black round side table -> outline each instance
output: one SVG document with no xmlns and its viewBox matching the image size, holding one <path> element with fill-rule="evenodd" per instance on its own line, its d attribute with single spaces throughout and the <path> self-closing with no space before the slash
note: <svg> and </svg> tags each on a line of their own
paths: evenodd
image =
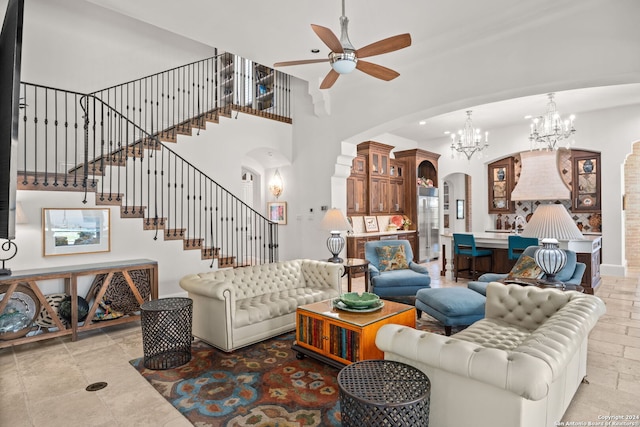
<svg viewBox="0 0 640 427">
<path fill-rule="evenodd" d="M 146 368 L 156 370 L 173 368 L 184 364 L 190 361 L 191 357 L 192 327 L 192 311 L 193 301 L 189 298 L 163 298 L 145 302 L 140 306 L 144 356 L 143 363 Z"/>
<path fill-rule="evenodd" d="M 428 426 L 429 418 L 430 390 L 430 380 L 423 372 L 409 365 L 399 362 L 384 360 L 364 360 L 344 367 L 338 374 L 338 382 L 340 390 L 340 401 L 342 416 L 342 425 L 347 427 L 354 426 L 419 427 Z"/>
</svg>

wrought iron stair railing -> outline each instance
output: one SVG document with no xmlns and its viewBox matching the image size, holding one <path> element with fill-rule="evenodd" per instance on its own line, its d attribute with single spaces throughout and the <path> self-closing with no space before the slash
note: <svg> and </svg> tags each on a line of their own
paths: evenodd
<svg viewBox="0 0 640 427">
<path fill-rule="evenodd" d="M 119 205 L 123 217 L 142 218 L 144 229 L 156 230 L 154 240 L 162 233 L 165 240 L 182 239 L 184 249 L 201 249 L 203 259 L 217 259 L 219 267 L 250 265 L 278 261 L 278 231 L 277 226 L 231 193 L 160 141 L 159 137 L 167 128 L 158 131 L 151 120 L 140 119 L 153 129 L 153 133 L 145 130 L 105 101 L 94 96 L 27 83 L 21 83 L 22 106 L 20 127 L 18 187 L 24 189 L 82 191 L 86 193 L 91 191 L 96 193 L 96 204 Z M 214 120 L 218 117 L 204 115 L 195 117 L 199 120 Z M 153 106 L 161 104 L 149 103 L 149 117 L 153 117 Z M 178 115 L 176 119 L 184 121 L 184 116 Z"/>
<path fill-rule="evenodd" d="M 272 119 L 290 123 L 290 76 L 234 54 L 226 52 L 215 56 L 94 92 L 92 94 L 128 118 L 149 134 L 157 137 L 164 142 L 176 142 L 178 135 L 192 135 L 192 129 L 203 129 L 207 121 L 215 123 L 220 115 L 231 117 L 232 110 L 240 111 Z"/>
</svg>

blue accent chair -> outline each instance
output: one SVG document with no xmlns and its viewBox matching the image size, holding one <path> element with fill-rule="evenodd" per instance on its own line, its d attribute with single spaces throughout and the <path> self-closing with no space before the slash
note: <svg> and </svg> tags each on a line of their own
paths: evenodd
<svg viewBox="0 0 640 427">
<path fill-rule="evenodd" d="M 538 238 L 532 237 L 523 237 L 519 235 L 510 235 L 508 238 L 508 260 L 517 260 L 525 249 L 530 246 L 539 246 Z"/>
<path fill-rule="evenodd" d="M 430 288 L 431 279 L 427 267 L 413 262 L 413 255 L 410 243 L 406 240 L 383 240 L 379 241 L 371 241 L 365 243 L 365 258 L 370 262 L 369 266 L 370 280 L 370 288 L 369 292 L 375 293 L 382 298 L 389 297 L 415 296 L 418 290 L 425 288 Z M 386 271 L 380 272 L 380 260 L 376 248 L 387 246 L 399 246 L 403 245 L 409 269 L 405 269 Z"/>
<path fill-rule="evenodd" d="M 469 234 L 453 233 L 454 251 L 454 276 L 456 283 L 460 272 L 461 271 L 469 271 L 469 272 L 473 281 L 478 273 L 476 269 L 476 259 L 482 257 L 489 257 L 490 261 L 489 271 L 491 271 L 493 258 L 493 251 L 489 249 L 477 249 L 476 246 L 473 234 Z M 465 269 L 459 269 L 461 256 L 462 257 L 469 259 L 469 267 Z"/>
<path fill-rule="evenodd" d="M 562 249 L 567 253 L 567 264 L 556 274 L 555 279 L 567 285 L 579 285 L 586 269 L 586 264 L 577 261 L 577 256 L 575 252 L 571 250 Z M 486 289 L 489 282 L 503 280 L 508 276 L 508 273 L 486 273 L 478 278 L 478 281 L 473 281 L 468 283 L 468 288 L 480 293 L 486 296 Z M 535 253 L 539 246 L 529 246 L 520 256 L 528 256 L 533 258 Z"/>
</svg>

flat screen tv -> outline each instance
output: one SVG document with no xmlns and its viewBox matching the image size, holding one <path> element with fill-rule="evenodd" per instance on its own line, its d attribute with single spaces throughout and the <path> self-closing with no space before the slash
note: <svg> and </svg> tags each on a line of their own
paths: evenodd
<svg viewBox="0 0 640 427">
<path fill-rule="evenodd" d="M 17 161 L 18 130 L 20 85 L 20 75 L 22 40 L 24 0 L 9 0 L 0 36 L 0 238 L 11 240 L 15 238 L 15 209 L 16 205 Z"/>
</svg>

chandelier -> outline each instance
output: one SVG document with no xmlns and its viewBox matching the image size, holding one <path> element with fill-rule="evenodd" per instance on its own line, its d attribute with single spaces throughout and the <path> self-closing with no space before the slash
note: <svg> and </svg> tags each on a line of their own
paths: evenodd
<svg viewBox="0 0 640 427">
<path fill-rule="evenodd" d="M 452 159 L 456 152 L 464 154 L 469 161 L 475 152 L 480 152 L 489 147 L 488 140 L 488 132 L 485 132 L 484 139 L 484 144 L 482 140 L 481 130 L 478 128 L 474 128 L 471 117 L 472 110 L 466 111 L 467 117 L 464 128 L 456 133 L 451 133 L 452 144 L 451 142 Z"/>
<path fill-rule="evenodd" d="M 556 106 L 554 99 L 554 93 L 548 93 L 549 102 L 546 113 L 542 116 L 537 117 L 532 120 L 529 139 L 531 145 L 531 149 L 540 149 L 554 150 L 558 148 L 558 144 L 562 139 L 567 139 L 567 147 L 569 144 L 568 138 L 575 133 L 574 122 L 575 116 L 571 115 L 568 120 L 562 120 Z"/>
</svg>

